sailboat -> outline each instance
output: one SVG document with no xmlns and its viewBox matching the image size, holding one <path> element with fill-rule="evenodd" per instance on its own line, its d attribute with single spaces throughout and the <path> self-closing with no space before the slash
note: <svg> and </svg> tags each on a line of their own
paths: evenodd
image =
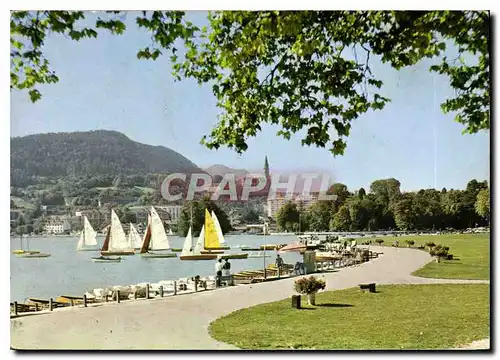
<svg viewBox="0 0 500 360">
<path fill-rule="evenodd" d="M 206 208 L 205 210 L 205 221 L 201 231 L 204 231 L 204 238 L 203 247 L 204 248 L 200 249 L 201 254 L 220 254 L 224 253 L 224 248 L 221 247 L 220 243 L 219 238 L 215 224 L 210 214 Z"/>
<path fill-rule="evenodd" d="M 39 251 L 29 251 L 29 247 L 28 245 L 28 250 L 24 250 L 23 244 L 23 240 L 22 235 L 21 233 L 20 240 L 20 249 L 13 250 L 12 253 L 17 255 L 26 253 L 30 253 L 35 254 L 39 253 Z"/>
<path fill-rule="evenodd" d="M 155 209 L 151 206 L 151 213 L 149 217 L 148 225 L 146 230 L 140 251 L 141 256 L 148 258 L 170 258 L 177 257 L 177 254 L 172 252 L 158 253 L 153 251 L 162 250 L 170 250 L 170 244 L 161 219 Z"/>
<path fill-rule="evenodd" d="M 181 260 L 213 260 L 217 258 L 217 254 L 202 254 L 201 250 L 202 250 L 205 239 L 204 224 L 200 232 L 198 240 L 196 245 L 193 250 L 193 241 L 191 232 L 192 228 L 192 211 L 191 213 L 191 225 L 188 231 L 183 247 L 180 257 Z"/>
<path fill-rule="evenodd" d="M 124 231 L 120 221 L 115 211 L 111 209 L 111 224 L 107 232 L 105 240 L 103 246 L 101 250 L 101 255 L 105 256 L 108 255 L 134 255 L 135 253 L 134 249 L 130 248 Z"/>
<path fill-rule="evenodd" d="M 99 250 L 97 247 L 96 233 L 86 216 L 84 216 L 84 224 L 76 250 L 79 251 L 94 251 Z"/>
<path fill-rule="evenodd" d="M 142 245 L 142 239 L 139 233 L 135 227 L 131 222 L 130 224 L 130 228 L 128 236 L 128 241 L 130 248 L 135 249 L 140 249 Z"/>
<path fill-rule="evenodd" d="M 39 251 L 37 251 L 29 250 L 29 236 L 27 239 L 27 250 L 23 250 L 23 252 L 20 252 L 16 253 L 17 258 L 18 257 L 25 258 L 42 258 L 49 257 L 52 255 L 48 253 L 42 253 Z M 22 241 L 22 236 L 21 238 L 21 243 Z"/>
<path fill-rule="evenodd" d="M 219 232 L 217 229 L 216 223 L 206 208 L 205 210 L 205 219 L 204 250 L 201 251 L 202 254 L 220 254 L 220 257 L 226 259 L 245 259 L 248 257 L 248 253 L 230 254 L 224 254 L 224 251 L 219 249 L 228 249 L 228 247 L 221 246 L 221 239 L 223 239 L 222 231 Z"/>
<path fill-rule="evenodd" d="M 213 260 L 217 258 L 218 254 L 202 254 L 200 250 L 201 250 L 204 239 L 204 230 L 203 227 L 200 233 L 200 236 L 196 245 L 193 250 L 193 244 L 191 232 L 191 228 L 190 226 L 180 257 L 181 260 Z"/>
<path fill-rule="evenodd" d="M 223 234 L 222 229 L 219 222 L 217 217 L 214 211 L 212 209 L 211 216 L 215 226 L 220 245 L 220 249 L 227 250 L 231 248 L 225 244 L 227 243 L 226 242 Z"/>
</svg>

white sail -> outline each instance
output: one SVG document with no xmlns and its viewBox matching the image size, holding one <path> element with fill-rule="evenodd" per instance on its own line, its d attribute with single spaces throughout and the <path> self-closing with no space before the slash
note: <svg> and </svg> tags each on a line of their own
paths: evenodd
<svg viewBox="0 0 500 360">
<path fill-rule="evenodd" d="M 112 251 L 115 250 L 124 250 L 130 248 L 124 231 L 121 223 L 117 215 L 113 209 L 111 212 L 111 218 L 110 237 L 108 249 Z"/>
<path fill-rule="evenodd" d="M 86 231 L 82 230 L 77 246 L 77 250 L 80 250 L 84 248 L 85 240 L 85 232 Z"/>
<path fill-rule="evenodd" d="M 129 238 L 129 244 L 130 248 L 140 248 L 142 244 L 142 239 L 140 235 L 135 227 L 132 223 L 130 223 Z"/>
<path fill-rule="evenodd" d="M 151 237 L 150 246 L 152 250 L 166 250 L 170 249 L 170 244 L 161 219 L 153 206 L 151 209 Z"/>
<path fill-rule="evenodd" d="M 77 246 L 77 250 L 81 250 L 84 249 L 88 247 L 95 247 L 97 244 L 97 240 L 96 238 L 97 234 L 95 230 L 94 230 L 87 217 L 85 215 L 84 217 L 84 227 L 81 233 L 79 241 Z"/>
<path fill-rule="evenodd" d="M 204 242 L 204 225 L 203 225 L 199 235 L 199 237 L 194 249 L 193 253 L 197 255 L 201 254 L 201 250 L 203 250 Z"/>
<path fill-rule="evenodd" d="M 191 227 L 190 227 L 184 243 L 181 255 L 191 255 L 193 252 L 193 244 L 191 231 Z"/>
<path fill-rule="evenodd" d="M 225 240 L 220 224 L 216 215 L 213 210 L 211 214 L 211 215 L 214 222 L 217 234 L 219 241 L 220 245 L 225 244 Z"/>
</svg>

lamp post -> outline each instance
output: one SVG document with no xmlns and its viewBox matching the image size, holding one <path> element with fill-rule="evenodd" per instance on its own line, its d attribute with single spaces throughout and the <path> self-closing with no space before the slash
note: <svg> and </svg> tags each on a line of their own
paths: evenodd
<svg viewBox="0 0 500 360">
<path fill-rule="evenodd" d="M 267 224 L 268 223 L 264 222 L 264 254 L 263 258 L 264 262 L 264 279 L 267 279 L 266 266 L 266 255 L 267 245 L 266 230 Z"/>
</svg>

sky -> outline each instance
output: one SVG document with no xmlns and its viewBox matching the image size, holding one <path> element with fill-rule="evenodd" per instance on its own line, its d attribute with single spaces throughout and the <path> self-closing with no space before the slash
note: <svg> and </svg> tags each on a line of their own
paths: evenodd
<svg viewBox="0 0 500 360">
<path fill-rule="evenodd" d="M 276 135 L 278 127 L 265 125 L 262 132 L 248 141 L 249 149 L 241 155 L 229 149 L 209 150 L 198 142 L 216 125 L 218 110 L 210 86 L 200 86 L 193 80 L 173 81 L 168 56 L 160 57 L 156 62 L 136 59 L 137 49 L 151 44 L 150 35 L 134 26 L 134 12 L 128 12 L 126 20 L 128 28 L 124 35 L 116 36 L 102 31 L 97 38 L 76 42 L 59 35 L 48 36 L 43 51 L 60 78 L 59 83 L 39 87 L 44 97 L 34 105 L 30 102 L 27 92 L 11 91 L 11 137 L 38 133 L 80 131 L 103 129 L 120 131 L 133 140 L 152 145 L 166 146 L 182 154 L 200 167 L 219 164 L 235 168 L 262 169 L 267 154 L 272 172 L 317 169 L 331 174 L 332 180 L 346 184 L 350 190 L 368 189 L 371 181 L 393 177 L 400 181 L 402 190 L 409 191 L 427 188 L 463 189 L 468 181 L 474 178 L 484 180 L 489 178 L 489 132 L 482 132 L 472 135 L 461 134 L 465 126 L 455 122 L 453 114 L 443 114 L 439 105 L 447 98 L 454 95 L 447 78 L 430 73 L 428 69 L 433 60 L 424 61 L 413 67 L 396 71 L 372 58 L 372 70 L 384 83 L 381 94 L 393 100 L 381 111 L 370 112 L 353 121 L 345 155 L 334 157 L 327 149 L 301 146 L 301 135 L 297 134 L 288 141 Z M 205 12 L 191 12 L 188 17 L 197 24 L 205 22 Z"/>
</svg>

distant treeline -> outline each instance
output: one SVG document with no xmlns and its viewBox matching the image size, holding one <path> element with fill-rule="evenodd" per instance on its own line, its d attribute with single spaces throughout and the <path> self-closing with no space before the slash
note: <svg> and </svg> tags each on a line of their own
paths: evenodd
<svg viewBox="0 0 500 360">
<path fill-rule="evenodd" d="M 489 224 L 489 189 L 487 181 L 479 182 L 475 179 L 468 182 L 465 190 L 448 190 L 424 189 L 413 192 L 401 192 L 399 180 L 393 178 L 373 181 L 368 193 L 362 188 L 351 193 L 346 185 L 339 183 L 332 185 L 328 192 L 337 195 L 336 201 L 318 201 L 306 209 L 302 208 L 300 204 L 288 202 L 277 212 L 275 220 L 280 230 L 299 231 L 326 231 L 330 230 L 341 231 L 379 230 L 396 229 L 403 230 L 426 229 L 444 229 L 448 228 L 461 229 L 477 226 L 484 226 Z"/>
</svg>

